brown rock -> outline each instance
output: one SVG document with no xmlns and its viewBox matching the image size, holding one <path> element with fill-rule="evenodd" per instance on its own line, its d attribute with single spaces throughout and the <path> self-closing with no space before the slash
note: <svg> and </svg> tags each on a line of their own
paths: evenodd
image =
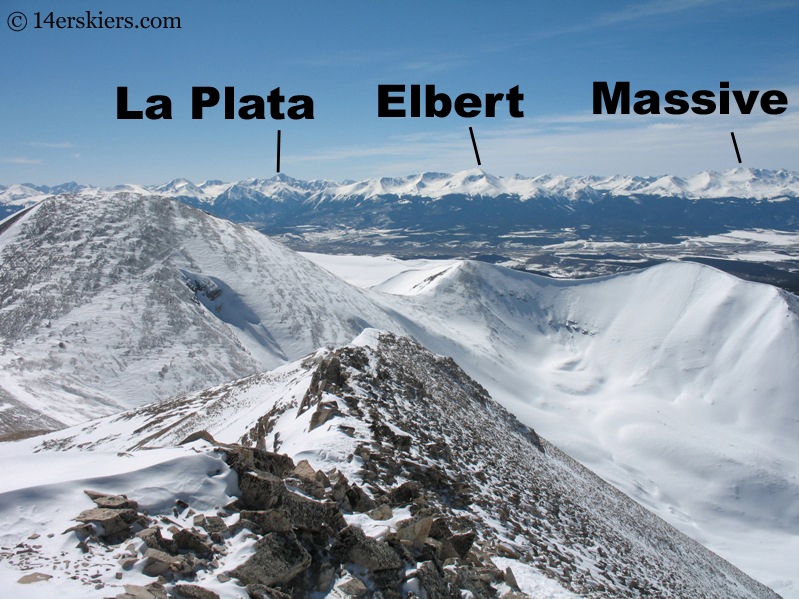
<svg viewBox="0 0 799 599">
<path fill-rule="evenodd" d="M 366 537 L 362 530 L 358 526 L 350 525 L 340 531 L 331 550 L 331 554 L 343 563 L 350 562 L 374 572 L 385 570 L 395 570 L 402 567 L 402 561 L 387 543 Z"/>
<path fill-rule="evenodd" d="M 504 573 L 504 579 L 506 583 L 510 587 L 515 591 L 519 591 L 520 589 L 513 572 L 511 568 L 507 567 Z"/>
<path fill-rule="evenodd" d="M 134 557 L 122 557 L 118 562 L 120 566 L 124 570 L 128 570 L 132 569 L 135 564 L 137 563 L 138 559 Z"/>
<path fill-rule="evenodd" d="M 165 589 L 161 583 L 152 583 L 146 586 L 133 585 L 129 584 L 124 585 L 125 593 L 118 594 L 115 599 L 167 599 L 167 594 Z"/>
<path fill-rule="evenodd" d="M 295 467 L 293 460 L 288 456 L 266 451 L 261 449 L 253 448 L 235 447 L 227 451 L 226 458 L 226 462 L 241 476 L 243 472 L 254 470 L 271 474 L 278 477 L 282 477 L 292 471 Z"/>
<path fill-rule="evenodd" d="M 261 584 L 253 584 L 247 585 L 246 589 L 250 599 L 292 599 L 292 595 Z"/>
<path fill-rule="evenodd" d="M 313 482 L 317 482 L 316 477 L 316 471 L 310 464 L 307 460 L 301 460 L 293 470 L 293 474 L 294 474 L 302 479 Z"/>
<path fill-rule="evenodd" d="M 309 424 L 309 430 L 313 430 L 324 424 L 335 416 L 340 415 L 340 411 L 336 402 L 326 402 L 318 404 L 316 411 L 312 414 L 310 423 Z"/>
<path fill-rule="evenodd" d="M 424 545 L 425 541 L 429 535 L 433 523 L 433 519 L 429 517 L 423 517 L 425 518 L 407 520 L 397 523 L 397 535 L 402 539 L 410 541 L 414 549 L 421 549 Z"/>
<path fill-rule="evenodd" d="M 180 566 L 182 561 L 178 558 L 156 549 L 149 548 L 145 551 L 144 560 L 143 573 L 148 576 L 156 577 L 166 572 L 172 566 Z"/>
<path fill-rule="evenodd" d="M 124 495 L 117 495 L 107 494 L 89 490 L 84 490 L 84 492 L 99 508 L 120 509 L 129 509 L 138 510 L 138 504 L 136 501 L 129 499 Z"/>
<path fill-rule="evenodd" d="M 37 572 L 33 572 L 25 575 L 16 581 L 20 584 L 32 584 L 38 582 L 45 581 L 54 577 L 51 575 Z"/>
<path fill-rule="evenodd" d="M 353 597 L 362 598 L 367 596 L 368 592 L 367 588 L 362 581 L 356 578 L 352 578 L 344 582 L 336 587 L 342 593 L 348 596 Z"/>
<path fill-rule="evenodd" d="M 205 520 L 205 522 L 202 526 L 207 532 L 212 533 L 218 533 L 222 534 L 226 532 L 228 528 L 224 521 L 221 517 L 217 516 L 208 516 Z"/>
<path fill-rule="evenodd" d="M 453 535 L 447 540 L 449 542 L 460 558 L 465 559 L 465 558 L 472 546 L 475 538 L 475 531 L 467 531 L 469 532 Z"/>
<path fill-rule="evenodd" d="M 367 515 L 374 520 L 381 521 L 387 520 L 393 517 L 393 512 L 391 508 L 388 504 L 384 504 L 368 512 Z"/>
<path fill-rule="evenodd" d="M 201 535 L 189 529 L 182 529 L 173 535 L 173 541 L 176 548 L 180 550 L 191 551 L 200 556 L 211 556 L 213 552 L 209 543 L 205 541 Z"/>
<path fill-rule="evenodd" d="M 346 500 L 350 507 L 351 511 L 361 513 L 365 513 L 377 507 L 376 502 L 361 488 L 358 485 L 352 484 L 346 492 L 345 496 Z"/>
<path fill-rule="evenodd" d="M 422 587 L 428 599 L 460 599 L 460 593 L 452 587 L 445 579 L 440 569 L 433 563 L 433 562 L 427 561 L 417 571 L 417 576 Z"/>
<path fill-rule="evenodd" d="M 288 517 L 295 528 L 312 531 L 321 531 L 325 525 L 336 531 L 346 526 L 346 522 L 340 512 L 336 503 L 328 501 L 322 502 L 313 500 L 291 492 L 287 491 L 281 503 L 281 508 Z"/>
<path fill-rule="evenodd" d="M 429 536 L 440 541 L 444 541 L 454 534 L 453 533 L 449 526 L 448 519 L 445 517 L 438 517 L 433 520 Z"/>
<path fill-rule="evenodd" d="M 97 532 L 102 536 L 110 536 L 118 534 L 129 529 L 132 522 L 135 521 L 138 515 L 135 510 L 128 509 L 92 508 L 94 509 L 84 510 L 75 520 L 85 523 L 91 523 L 99 526 L 103 529 Z"/>
<path fill-rule="evenodd" d="M 245 521 L 249 522 L 255 525 L 258 529 L 253 531 L 262 534 L 267 534 L 271 532 L 290 532 L 292 529 L 292 523 L 288 516 L 283 510 L 276 509 L 270 510 L 242 510 L 240 513 L 240 522 Z"/>
<path fill-rule="evenodd" d="M 247 508 L 254 510 L 266 510 L 277 506 L 282 496 L 287 490 L 282 480 L 273 474 L 248 471 L 239 475 L 239 486 L 241 490 L 240 502 Z"/>
<path fill-rule="evenodd" d="M 273 585 L 286 583 L 308 567 L 311 562 L 311 557 L 299 543 L 293 533 L 269 533 L 255 544 L 255 553 L 243 564 L 234 569 L 230 574 L 240 580 L 244 585 L 259 584 L 269 587 Z"/>
<path fill-rule="evenodd" d="M 505 545 L 501 544 L 497 544 L 496 551 L 497 555 L 513 559 L 519 559 L 519 554 L 513 549 Z M 472 535 L 475 533 L 471 533 Z"/>
<path fill-rule="evenodd" d="M 173 543 L 163 538 L 160 527 L 155 526 L 143 530 L 135 534 L 135 536 L 142 539 L 147 547 L 166 552 L 169 552 L 173 550 Z"/>
<path fill-rule="evenodd" d="M 196 585 L 188 584 L 178 584 L 173 587 L 172 593 L 183 599 L 220 599 L 220 597 L 217 593 Z"/>
<path fill-rule="evenodd" d="M 410 504 L 415 499 L 421 495 L 421 485 L 414 481 L 409 481 L 402 484 L 388 493 L 389 501 L 392 507 L 398 507 Z"/>
<path fill-rule="evenodd" d="M 206 430 L 201 430 L 192 433 L 179 442 L 178 445 L 188 444 L 194 441 L 202 439 L 212 444 L 216 444 L 216 442 L 212 435 Z"/>
</svg>

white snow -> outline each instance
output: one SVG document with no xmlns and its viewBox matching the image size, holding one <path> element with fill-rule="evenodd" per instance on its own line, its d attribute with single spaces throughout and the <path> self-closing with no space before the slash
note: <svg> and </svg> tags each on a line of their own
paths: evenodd
<svg viewBox="0 0 799 599">
<path fill-rule="evenodd" d="M 533 567 L 513 559 L 496 556 L 491 559 L 497 567 L 504 571 L 509 567 L 512 571 L 521 591 L 527 594 L 531 597 L 545 597 L 548 599 L 570 599 L 579 597 L 565 589 Z"/>
<path fill-rule="evenodd" d="M 795 596 L 799 580 L 794 563 L 799 551 L 799 317 L 799 299 L 772 287 L 746 282 L 699 264 L 673 263 L 618 276 L 579 281 L 559 281 L 474 262 L 398 261 L 387 257 L 369 258 L 309 256 L 356 287 L 250 230 L 206 216 L 171 202 L 83 197 L 70 201 L 76 233 L 69 240 L 22 236 L 20 228 L 50 209 L 45 201 L 0 237 L 0 251 L 27 239 L 47 261 L 74 254 L 74 268 L 34 280 L 29 297 L 61 296 L 62 286 L 98 272 L 97 289 L 46 320 L 31 321 L 29 332 L 0 353 L 4 391 L 70 423 L 283 364 L 329 343 L 344 344 L 369 326 L 410 335 L 438 354 L 449 355 L 517 417 L 672 524 L 778 591 Z M 305 456 L 307 445 L 293 445 L 289 428 L 281 450 L 313 464 L 334 463 L 350 451 L 341 436 L 320 427 L 311 434 L 331 437 L 327 451 Z M 142 247 L 168 250 L 141 277 L 110 279 L 115 270 L 141 258 Z M 270 387 L 289 401 L 299 377 L 289 369 L 275 374 Z M 188 291 L 184 277 L 191 275 L 225 290 L 216 300 Z M 243 426 L 219 417 L 221 439 L 237 440 Z M 233 390 L 244 420 L 260 398 Z M 6 314 L 29 305 L 14 298 L 0 308 Z M 307 426 L 302 419 L 292 419 L 292 426 Z M 108 261 L 95 266 L 92 257 Z"/>
</svg>

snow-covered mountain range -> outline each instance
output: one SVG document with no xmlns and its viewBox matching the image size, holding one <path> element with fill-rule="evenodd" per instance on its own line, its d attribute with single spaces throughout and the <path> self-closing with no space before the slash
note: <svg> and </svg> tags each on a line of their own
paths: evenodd
<svg viewBox="0 0 799 599">
<path fill-rule="evenodd" d="M 687 177 L 665 176 L 559 176 L 547 174 L 533 177 L 520 176 L 504 177 L 492 175 L 480 169 L 470 169 L 452 174 L 431 172 L 396 178 L 377 178 L 358 181 L 337 182 L 326 180 L 303 181 L 281 174 L 268 179 L 251 178 L 236 182 L 206 181 L 196 184 L 186 179 L 176 179 L 160 185 L 119 185 L 108 188 L 98 188 L 73 182 L 52 186 L 29 184 L 17 184 L 6 187 L 0 186 L 0 203 L 21 202 L 25 199 L 84 191 L 125 191 L 194 199 L 209 205 L 234 199 L 239 200 L 269 198 L 280 201 L 307 201 L 311 203 L 355 197 L 370 198 L 386 196 L 440 198 L 450 195 L 482 196 L 493 197 L 505 195 L 528 199 L 551 197 L 566 197 L 573 200 L 595 198 L 605 194 L 616 196 L 658 196 L 694 199 L 721 198 L 768 199 L 799 196 L 799 174 L 790 171 L 746 168 L 740 167 L 721 172 L 706 171 Z"/>
<path fill-rule="evenodd" d="M 7 438 L 77 423 L 287 364 L 327 345 L 341 347 L 368 327 L 410 336 L 438 354 L 450 356 L 516 416 L 660 516 L 763 581 L 785 592 L 797 589 L 792 557 L 799 548 L 799 450 L 797 390 L 799 386 L 799 302 L 795 296 L 766 285 L 753 284 L 697 264 L 669 264 L 620 276 L 580 281 L 557 281 L 482 263 L 314 257 L 325 269 L 248 228 L 224 221 L 171 199 L 127 192 L 85 192 L 46 200 L 0 223 L 0 390 L 3 432 Z"/>
<path fill-rule="evenodd" d="M 793 172 L 740 168 L 719 173 L 706 172 L 690 177 L 564 177 L 545 175 L 534 177 L 498 177 L 476 169 L 453 174 L 427 173 L 400 178 L 381 178 L 356 182 L 302 181 L 280 174 L 268 179 L 249 179 L 230 183 L 207 181 L 196 184 L 182 178 L 156 186 L 128 185 L 100 188 L 69 183 L 53 187 L 27 184 L 0 187 L 0 219 L 60 193 L 94 196 L 121 192 L 172 198 L 231 221 L 247 224 L 268 235 L 276 236 L 295 249 L 333 253 L 361 251 L 378 246 L 407 257 L 438 255 L 506 260 L 523 259 L 525 249 L 574 240 L 677 244 L 686 239 L 753 229 L 799 231 L 799 174 Z"/>
</svg>

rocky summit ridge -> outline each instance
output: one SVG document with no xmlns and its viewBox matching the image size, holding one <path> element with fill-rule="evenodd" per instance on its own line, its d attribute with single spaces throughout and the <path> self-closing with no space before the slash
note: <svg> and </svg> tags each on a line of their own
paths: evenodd
<svg viewBox="0 0 799 599">
<path fill-rule="evenodd" d="M 210 502 L 175 493 L 144 514 L 152 489 L 124 488 L 124 479 L 103 479 L 104 491 L 88 489 L 95 506 L 71 516 L 80 522 L 65 533 L 73 536 L 73 566 L 60 567 L 86 585 L 101 585 L 102 597 L 164 597 L 212 599 L 216 597 L 507 597 L 777 597 L 771 591 L 665 523 L 559 451 L 508 413 L 450 359 L 433 354 L 408 338 L 368 329 L 349 346 L 324 349 L 280 369 L 21 442 L 31 452 L 56 456 L 111 451 L 147 454 L 174 445 L 208 463 L 197 477 L 227 478 L 226 491 Z M 55 575 L 38 569 L 48 556 L 40 549 L 3 557 L 43 575 Z M 110 564 L 106 574 L 92 579 L 93 564 Z"/>
</svg>

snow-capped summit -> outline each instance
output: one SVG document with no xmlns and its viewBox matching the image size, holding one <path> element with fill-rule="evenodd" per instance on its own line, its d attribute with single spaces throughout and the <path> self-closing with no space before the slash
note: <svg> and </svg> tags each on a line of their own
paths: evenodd
<svg viewBox="0 0 799 599">
<path fill-rule="evenodd" d="M 169 196 L 184 196 L 193 197 L 199 199 L 206 197 L 205 190 L 184 178 L 178 178 L 162 185 L 151 187 L 153 192 Z"/>
</svg>

